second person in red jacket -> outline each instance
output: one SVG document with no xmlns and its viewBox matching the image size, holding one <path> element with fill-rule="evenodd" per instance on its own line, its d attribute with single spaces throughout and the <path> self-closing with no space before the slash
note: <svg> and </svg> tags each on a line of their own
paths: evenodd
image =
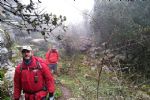
<svg viewBox="0 0 150 100">
<path fill-rule="evenodd" d="M 55 50 L 57 49 L 53 47 L 53 48 L 48 50 L 46 54 L 46 61 L 53 74 L 56 74 L 57 76 L 57 64 L 59 59 L 59 55 L 57 50 Z"/>
</svg>

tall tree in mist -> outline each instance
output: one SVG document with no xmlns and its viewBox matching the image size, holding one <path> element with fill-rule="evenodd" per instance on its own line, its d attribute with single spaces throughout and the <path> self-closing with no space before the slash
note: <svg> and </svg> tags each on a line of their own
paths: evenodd
<svg viewBox="0 0 150 100">
<path fill-rule="evenodd" d="M 150 18 L 149 20 L 150 12 L 150 1 L 148 0 L 135 0 L 131 1 L 125 0 L 95 0 L 94 11 L 94 15 L 93 26 L 96 42 L 97 40 L 97 45 L 101 45 L 101 43 L 103 43 L 107 44 L 107 48 L 109 48 L 115 51 L 116 49 L 118 53 L 119 53 L 123 54 L 126 58 L 126 63 L 131 64 L 131 66 L 127 66 L 130 68 L 131 72 L 136 72 L 139 74 L 144 74 L 148 78 L 150 75 L 150 67 L 149 69 L 150 61 L 150 55 L 149 57 L 150 51 L 149 52 L 150 47 L 150 43 L 148 42 L 150 39 Z M 121 66 L 124 67 L 126 66 Z"/>
</svg>

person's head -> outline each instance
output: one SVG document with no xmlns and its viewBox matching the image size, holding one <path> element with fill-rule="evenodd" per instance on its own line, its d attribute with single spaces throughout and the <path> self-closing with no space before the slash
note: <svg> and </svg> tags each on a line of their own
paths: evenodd
<svg viewBox="0 0 150 100">
<path fill-rule="evenodd" d="M 22 46 L 21 50 L 23 59 L 26 60 L 32 59 L 31 58 L 33 54 L 32 51 L 32 48 L 29 46 Z"/>
</svg>

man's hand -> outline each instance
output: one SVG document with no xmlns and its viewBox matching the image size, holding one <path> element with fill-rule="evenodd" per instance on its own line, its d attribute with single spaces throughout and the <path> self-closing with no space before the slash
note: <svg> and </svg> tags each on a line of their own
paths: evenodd
<svg viewBox="0 0 150 100">
<path fill-rule="evenodd" d="M 49 97 L 53 97 L 54 93 L 49 93 Z"/>
</svg>

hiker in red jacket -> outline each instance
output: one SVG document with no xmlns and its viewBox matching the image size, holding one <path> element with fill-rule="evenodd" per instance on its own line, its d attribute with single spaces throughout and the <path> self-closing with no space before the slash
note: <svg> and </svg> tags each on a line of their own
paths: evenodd
<svg viewBox="0 0 150 100">
<path fill-rule="evenodd" d="M 30 46 L 23 46 L 21 50 L 23 58 L 23 59 L 22 63 L 17 66 L 15 70 L 14 81 L 14 100 L 19 100 L 21 93 L 22 90 L 25 95 L 25 100 L 46 100 L 46 96 L 49 95 L 49 99 L 52 100 L 54 100 L 54 98 L 53 94 L 55 90 L 54 81 L 54 79 L 48 67 L 45 63 L 42 58 L 37 57 L 33 56 L 32 49 Z"/>
<path fill-rule="evenodd" d="M 53 48 L 48 50 L 46 54 L 46 61 L 52 72 L 53 73 L 57 75 L 57 63 L 59 59 L 59 55 L 55 47 L 53 47 Z"/>
</svg>

